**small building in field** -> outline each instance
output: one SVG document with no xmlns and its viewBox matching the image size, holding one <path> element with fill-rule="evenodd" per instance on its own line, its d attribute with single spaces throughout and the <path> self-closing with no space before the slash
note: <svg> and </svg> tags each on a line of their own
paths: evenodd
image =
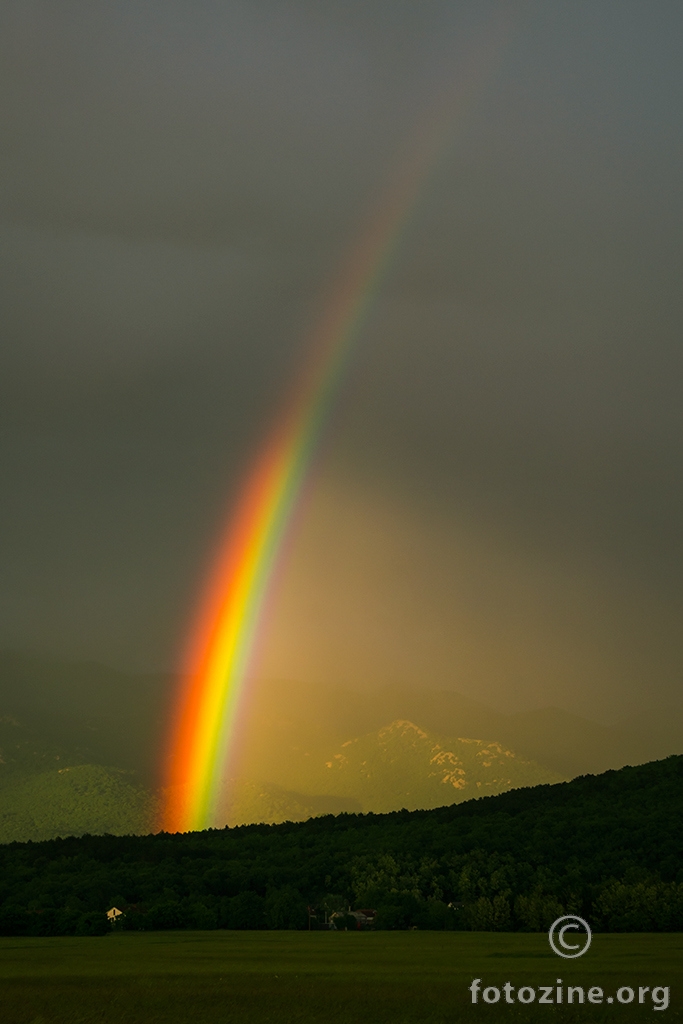
<svg viewBox="0 0 683 1024">
<path fill-rule="evenodd" d="M 339 929 L 343 929 L 353 928 L 349 919 L 355 919 L 355 928 L 359 930 L 374 928 L 377 911 L 372 909 L 361 909 L 353 911 L 349 910 L 345 912 L 341 911 L 333 913 L 330 917 L 330 926 Z"/>
<path fill-rule="evenodd" d="M 377 914 L 377 910 L 365 908 L 354 911 L 351 912 L 351 916 L 355 917 L 357 922 L 358 929 L 373 928 L 375 924 L 375 919 Z"/>
</svg>

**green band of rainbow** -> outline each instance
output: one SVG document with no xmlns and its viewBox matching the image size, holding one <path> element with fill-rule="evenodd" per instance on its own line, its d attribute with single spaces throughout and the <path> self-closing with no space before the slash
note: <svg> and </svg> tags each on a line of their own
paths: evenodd
<svg viewBox="0 0 683 1024">
<path fill-rule="evenodd" d="M 450 91 L 421 132 L 420 139 L 351 258 L 310 344 L 311 355 L 294 397 L 269 436 L 247 480 L 227 530 L 195 627 L 187 667 L 187 680 L 180 695 L 168 756 L 163 827 L 169 831 L 187 831 L 225 824 L 217 819 L 217 806 L 225 767 L 237 726 L 239 705 L 255 644 L 264 605 L 284 539 L 354 345 L 428 175 L 436 165 L 447 138 L 482 80 L 489 77 L 500 53 L 510 22 L 500 19 L 487 36 L 484 47 L 469 64 L 459 89 Z"/>
</svg>

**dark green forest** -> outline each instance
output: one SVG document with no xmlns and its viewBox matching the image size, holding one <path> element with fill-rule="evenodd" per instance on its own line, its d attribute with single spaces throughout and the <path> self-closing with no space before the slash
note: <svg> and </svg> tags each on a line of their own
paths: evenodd
<svg viewBox="0 0 683 1024">
<path fill-rule="evenodd" d="M 565 912 L 581 914 L 599 931 L 683 931 L 683 755 L 555 785 L 545 785 L 427 811 L 328 816 L 277 825 L 251 825 L 189 834 L 136 836 L 87 836 L 0 846 L 0 933 L 7 935 L 103 934 L 110 930 L 105 911 L 114 905 L 126 912 L 116 926 L 130 929 L 299 928 L 320 927 L 327 914 L 357 908 L 376 909 L 376 928 L 406 928 L 538 931 Z M 355 919 L 340 917 L 337 922 L 355 927 Z"/>
</svg>

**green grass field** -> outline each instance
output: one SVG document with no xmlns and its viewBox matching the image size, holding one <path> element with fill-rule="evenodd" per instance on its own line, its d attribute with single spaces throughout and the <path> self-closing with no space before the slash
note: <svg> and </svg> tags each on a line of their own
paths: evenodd
<svg viewBox="0 0 683 1024">
<path fill-rule="evenodd" d="M 325 1022 L 329 1024 L 390 1024 L 523 1021 L 625 1021 L 682 1020 L 683 934 L 595 934 L 591 949 L 582 958 L 566 962 L 550 952 L 546 935 L 510 933 L 421 932 L 212 932 L 115 933 L 102 938 L 0 938 L 0 1024 L 65 1024 L 163 1022 L 240 1024 Z M 669 986 L 672 997 L 668 1009 L 656 1012 L 648 995 L 646 1003 L 589 1005 L 553 1006 L 472 1003 L 468 987 L 476 976 L 484 986 L 555 986 L 557 978 L 566 985 L 600 986 L 613 997 L 620 986 Z"/>
</svg>

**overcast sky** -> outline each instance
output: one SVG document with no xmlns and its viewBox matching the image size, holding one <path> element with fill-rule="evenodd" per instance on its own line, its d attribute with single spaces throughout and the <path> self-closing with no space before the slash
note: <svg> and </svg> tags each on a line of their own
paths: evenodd
<svg viewBox="0 0 683 1024">
<path fill-rule="evenodd" d="M 677 2 L 486 3 L 433 0 L 86 0 L 6 0 L 0 13 L 2 350 L 1 363 L 0 645 L 98 659 L 123 668 L 173 667 L 216 539 L 242 477 L 298 366 L 320 300 L 431 114 L 493 36 L 499 41 L 426 180 L 364 329 L 332 419 L 319 468 L 273 603 L 259 670 L 270 677 L 368 686 L 389 681 L 455 688 L 506 709 L 552 703 L 608 719 L 634 707 L 680 703 L 683 645 L 681 245 L 683 9 Z"/>
</svg>

